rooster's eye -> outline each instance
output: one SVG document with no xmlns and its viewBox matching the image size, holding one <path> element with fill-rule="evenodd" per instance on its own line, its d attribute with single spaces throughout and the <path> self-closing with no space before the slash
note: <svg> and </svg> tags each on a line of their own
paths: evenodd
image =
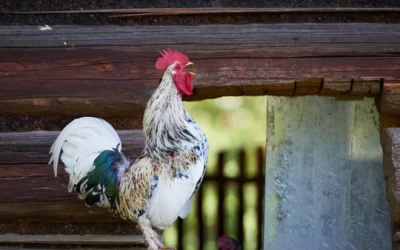
<svg viewBox="0 0 400 250">
<path fill-rule="evenodd" d="M 181 66 L 179 65 L 177 65 L 176 68 L 176 70 L 179 70 L 177 71 L 181 70 Z"/>
</svg>

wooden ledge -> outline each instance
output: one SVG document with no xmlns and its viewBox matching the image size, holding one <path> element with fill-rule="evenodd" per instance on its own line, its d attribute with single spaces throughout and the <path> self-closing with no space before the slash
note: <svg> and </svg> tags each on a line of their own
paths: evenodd
<svg viewBox="0 0 400 250">
<path fill-rule="evenodd" d="M 338 7 L 334 8 L 330 7 L 324 8 L 244 8 L 204 7 L 202 8 L 142 8 L 120 9 L 104 9 L 82 10 L 52 11 L 14 11 L 2 12 L 2 14 L 35 14 L 39 15 L 42 14 L 95 14 L 99 13 L 104 14 L 120 14 L 131 15 L 136 14 L 140 15 L 147 14 L 177 14 L 175 15 L 184 14 L 211 14 L 234 13 L 242 14 L 247 13 L 343 13 L 354 12 L 361 13 L 378 12 L 382 13 L 393 12 L 400 12 L 400 8 L 358 8 L 352 7 L 348 8 Z"/>
<path fill-rule="evenodd" d="M 144 238 L 139 235 L 62 235 L 58 234 L 50 235 L 31 235 L 9 234 L 0 234 L 0 244 L 8 243 L 17 244 L 15 243 L 46 244 L 85 244 L 108 245 L 125 245 L 144 244 Z"/>
<path fill-rule="evenodd" d="M 371 8 L 357 7 L 362 5 L 355 3 L 351 4 L 329 3 L 330 7 L 310 8 L 293 8 L 296 4 L 290 4 L 285 8 L 230 8 L 230 6 L 221 7 L 198 7 L 198 4 L 187 3 L 183 4 L 176 0 L 174 5 L 179 6 L 186 5 L 187 8 L 157 8 L 157 6 L 152 6 L 155 8 L 138 8 L 134 5 L 127 3 L 95 3 L 87 1 L 81 1 L 82 10 L 73 10 L 71 5 L 65 4 L 48 4 L 39 6 L 32 3 L 29 8 L 22 6 L 17 7 L 9 6 L 2 6 L 2 21 L 3 25 L 22 24 L 34 25 L 53 24 L 96 25 L 116 24 L 141 25 L 152 25 L 156 24 L 161 25 L 188 25 L 234 23 L 238 24 L 251 23 L 275 23 L 279 22 L 283 23 L 294 22 L 348 22 L 399 23 L 399 18 L 400 8 L 390 8 L 387 3 L 375 3 L 376 8 Z M 94 9 L 85 9 L 89 6 Z M 207 6 L 207 4 L 200 5 Z"/>
<path fill-rule="evenodd" d="M 115 249 L 122 250 L 147 250 L 147 248 L 145 247 L 120 246 L 119 245 L 117 249 L 115 246 L 105 247 L 86 247 L 78 246 L 74 247 L 72 246 L 68 246 L 68 248 L 62 247 L 57 247 L 57 245 L 53 246 L 40 247 L 36 246 L 32 246 L 14 245 L 3 245 L 1 246 L 0 246 L 2 250 L 22 250 L 20 249 L 29 250 L 41 250 L 39 249 L 64 250 L 66 249 L 71 250 L 117 250 Z"/>
</svg>

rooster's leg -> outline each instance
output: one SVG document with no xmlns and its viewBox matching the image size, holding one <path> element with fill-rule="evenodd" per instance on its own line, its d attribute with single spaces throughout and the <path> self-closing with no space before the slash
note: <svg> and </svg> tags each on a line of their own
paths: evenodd
<svg viewBox="0 0 400 250">
<path fill-rule="evenodd" d="M 162 230 L 155 227 L 152 229 L 157 233 L 159 238 L 162 243 L 163 241 Z"/>
<path fill-rule="evenodd" d="M 147 242 L 149 246 L 149 250 L 157 250 L 164 247 L 162 243 L 159 238 L 159 236 L 152 228 L 150 221 L 147 217 L 143 216 L 143 217 L 139 219 L 139 225 L 142 231 L 146 241 Z"/>
<path fill-rule="evenodd" d="M 157 228 L 153 228 L 153 229 L 157 234 L 161 242 L 163 242 L 162 230 Z M 175 248 L 170 246 L 163 246 L 163 247 L 159 249 L 161 250 L 175 250 Z"/>
</svg>

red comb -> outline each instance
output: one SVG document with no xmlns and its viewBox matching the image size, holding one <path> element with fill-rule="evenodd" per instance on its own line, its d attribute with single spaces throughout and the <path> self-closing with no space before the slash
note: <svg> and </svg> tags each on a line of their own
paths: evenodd
<svg viewBox="0 0 400 250">
<path fill-rule="evenodd" d="M 189 61 L 188 57 L 182 53 L 171 49 L 167 49 L 165 52 L 165 50 L 160 52 L 161 56 L 161 57 L 158 58 L 156 63 L 155 65 L 157 70 L 164 70 L 170 65 L 176 61 L 178 61 L 184 65 L 186 65 Z"/>
</svg>

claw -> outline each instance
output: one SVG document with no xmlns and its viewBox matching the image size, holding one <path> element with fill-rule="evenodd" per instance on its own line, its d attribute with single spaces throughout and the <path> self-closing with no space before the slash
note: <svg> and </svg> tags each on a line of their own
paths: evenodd
<svg viewBox="0 0 400 250">
<path fill-rule="evenodd" d="M 162 250 L 175 250 L 177 249 L 171 246 L 165 246 L 159 249 Z"/>
</svg>

